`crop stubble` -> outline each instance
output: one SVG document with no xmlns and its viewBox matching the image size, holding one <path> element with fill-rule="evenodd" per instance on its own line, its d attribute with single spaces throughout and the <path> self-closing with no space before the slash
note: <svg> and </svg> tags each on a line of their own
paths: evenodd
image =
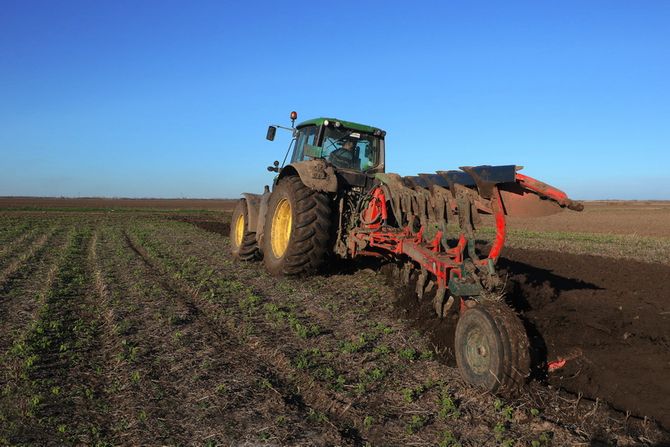
<svg viewBox="0 0 670 447">
<path fill-rule="evenodd" d="M 151 217 L 75 214 L 56 218 L 56 235 L 18 267 L 2 296 L 3 311 L 18 302 L 37 299 L 17 320 L 5 316 L 1 323 L 12 330 L 14 346 L 25 340 L 26 350 L 3 348 L 3 371 L 0 401 L 0 440 L 63 443 L 142 444 L 255 442 L 285 445 L 433 444 L 459 438 L 464 445 L 496 445 L 510 438 L 526 444 L 550 432 L 556 445 L 602 440 L 631 445 L 644 440 L 659 443 L 668 435 L 651 424 L 613 412 L 605 406 L 534 383 L 522 399 L 499 402 L 464 385 L 455 370 L 441 361 L 450 357 L 438 332 L 446 326 L 427 312 L 419 331 L 412 330 L 411 321 L 396 319 L 398 292 L 382 283 L 381 276 L 369 269 L 332 266 L 325 275 L 304 279 L 278 279 L 267 276 L 260 265 L 235 263 L 229 258 L 227 238 L 186 223 Z M 11 214 L 3 217 L 9 228 L 27 220 L 33 228 L 40 220 Z M 210 218 L 197 217 L 195 223 L 213 229 L 226 230 Z M 0 233 L 9 245 L 24 232 Z M 40 348 L 39 328 L 51 343 Z M 0 266 L 0 272 L 9 267 L 14 257 L 10 255 Z M 404 309 L 425 309 L 408 301 Z M 446 411 L 450 401 L 456 410 Z M 35 354 L 30 367 L 25 364 Z"/>
</svg>

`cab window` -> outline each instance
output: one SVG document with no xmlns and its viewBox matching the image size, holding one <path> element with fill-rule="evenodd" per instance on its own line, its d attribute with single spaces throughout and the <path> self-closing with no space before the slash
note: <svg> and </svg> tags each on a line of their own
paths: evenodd
<svg viewBox="0 0 670 447">
<path fill-rule="evenodd" d="M 316 126 L 307 126 L 298 130 L 298 133 L 296 139 L 296 143 L 291 160 L 291 163 L 304 160 L 304 149 L 306 144 L 313 146 L 316 144 L 317 128 Z"/>
<path fill-rule="evenodd" d="M 348 129 L 327 127 L 324 135 L 322 156 L 327 159 L 335 166 L 342 169 L 350 169 L 365 172 L 378 166 L 381 142 L 378 137 L 368 134 Z"/>
</svg>

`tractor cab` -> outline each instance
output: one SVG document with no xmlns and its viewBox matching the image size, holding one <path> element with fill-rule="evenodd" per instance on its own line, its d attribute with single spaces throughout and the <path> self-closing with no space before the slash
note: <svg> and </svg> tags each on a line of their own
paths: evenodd
<svg viewBox="0 0 670 447">
<path fill-rule="evenodd" d="M 385 134 L 382 130 L 360 124 L 329 118 L 319 118 L 313 120 L 305 121 L 297 126 L 296 142 L 292 156 L 291 163 L 312 159 L 325 159 L 338 169 L 351 170 L 361 172 L 383 172 L 384 138 Z"/>
<path fill-rule="evenodd" d="M 333 165 L 336 169 L 370 174 L 384 172 L 384 139 L 386 132 L 374 127 L 332 118 L 317 118 L 299 123 L 293 130 L 295 143 L 290 161 L 293 164 L 309 160 L 322 159 Z M 277 126 L 271 126 L 268 132 L 268 139 L 274 139 L 274 133 Z"/>
</svg>

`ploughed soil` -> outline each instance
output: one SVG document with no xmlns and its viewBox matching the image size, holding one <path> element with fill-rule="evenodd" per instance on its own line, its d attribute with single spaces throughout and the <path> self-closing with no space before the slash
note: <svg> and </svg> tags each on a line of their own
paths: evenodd
<svg viewBox="0 0 670 447">
<path fill-rule="evenodd" d="M 173 219 L 180 221 L 189 223 L 199 228 L 215 233 L 217 233 L 223 236 L 229 236 L 230 232 L 230 223 L 219 220 L 213 220 L 207 217 L 187 216 L 177 216 Z"/>
<path fill-rule="evenodd" d="M 666 429 L 670 429 L 670 267 L 625 260 L 543 251 L 511 249 L 507 248 L 500 263 L 503 275 L 507 274 L 510 298 L 526 320 L 539 368 L 538 375 L 545 378 L 549 383 L 590 398 L 604 400 L 619 410 L 657 419 Z M 547 373 L 546 360 L 550 362 L 565 360 L 565 366 Z"/>
<path fill-rule="evenodd" d="M 499 262 L 500 275 L 506 279 L 507 300 L 519 313 L 526 327 L 531 343 L 533 363 L 533 377 L 535 381 L 565 390 L 579 397 L 604 402 L 627 415 L 657 420 L 666 430 L 670 429 L 670 266 L 592 256 L 585 256 L 549 251 L 506 248 Z M 446 320 L 435 319 L 430 302 L 418 307 L 414 294 L 404 289 L 399 294 L 397 306 L 401 314 L 411 320 L 414 326 L 428 332 L 432 341 L 439 347 L 440 358 L 449 365 L 455 366 L 452 348 L 457 317 Z"/>
</svg>

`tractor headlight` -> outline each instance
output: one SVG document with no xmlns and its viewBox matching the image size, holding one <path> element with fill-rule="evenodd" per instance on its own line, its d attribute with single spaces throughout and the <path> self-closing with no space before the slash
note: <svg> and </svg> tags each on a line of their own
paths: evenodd
<svg viewBox="0 0 670 447">
<path fill-rule="evenodd" d="M 324 126 L 328 126 L 330 124 L 329 120 L 324 120 L 323 124 Z"/>
</svg>

